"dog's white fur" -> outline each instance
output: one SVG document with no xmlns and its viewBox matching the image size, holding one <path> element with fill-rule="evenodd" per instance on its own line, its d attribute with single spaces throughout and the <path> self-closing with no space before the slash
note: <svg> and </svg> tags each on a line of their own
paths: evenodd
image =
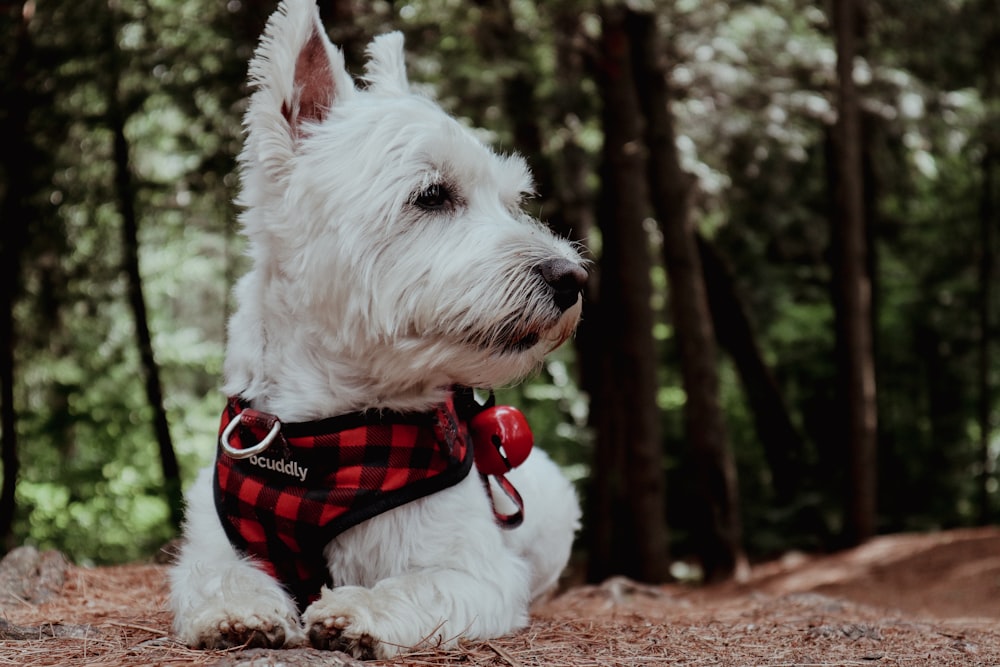
<svg viewBox="0 0 1000 667">
<path fill-rule="evenodd" d="M 581 262 L 577 252 L 519 209 L 522 197 L 531 192 L 531 177 L 522 159 L 496 155 L 433 103 L 409 91 L 400 34 L 383 35 L 370 44 L 365 88 L 356 88 L 339 51 L 328 41 L 312 0 L 286 0 L 269 22 L 249 69 L 253 92 L 245 119 L 246 141 L 241 157 L 243 223 L 253 267 L 236 288 L 238 307 L 230 322 L 224 390 L 285 421 L 302 421 L 373 408 L 422 412 L 443 400 L 452 384 L 486 387 L 509 383 L 536 368 L 544 355 L 572 335 L 581 307 L 557 308 L 537 267 L 545 261 Z M 537 450 L 509 477 L 525 499 L 525 524 L 514 530 L 499 529 L 480 480 L 474 473 L 455 486 L 376 517 L 338 536 L 325 550 L 334 584 L 300 616 L 279 584 L 233 550 L 222 529 L 212 501 L 211 469 L 204 471 L 189 492 L 185 542 L 170 578 L 176 634 L 193 646 L 313 644 L 381 658 L 427 643 L 449 645 L 461 638 L 489 638 L 525 625 L 530 601 L 553 586 L 567 561 L 580 514 L 573 489 L 544 453 Z M 450 199 L 437 211 L 420 205 L 419 194 L 435 184 L 446 188 Z"/>
</svg>

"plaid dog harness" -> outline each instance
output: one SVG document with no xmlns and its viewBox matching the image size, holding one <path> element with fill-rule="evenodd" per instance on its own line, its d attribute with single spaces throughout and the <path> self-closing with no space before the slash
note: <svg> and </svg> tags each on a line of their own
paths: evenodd
<svg viewBox="0 0 1000 667">
<path fill-rule="evenodd" d="M 385 411 L 350 414 L 312 422 L 280 423 L 275 416 L 253 410 L 242 400 L 231 397 L 222 416 L 214 484 L 215 505 L 228 538 L 238 550 L 257 559 L 269 574 L 287 587 L 302 611 L 317 596 L 322 586 L 331 583 L 323 551 L 328 543 L 343 531 L 381 513 L 458 483 L 469 474 L 473 461 L 472 443 L 465 421 L 459 418 L 452 397 L 432 413 L 404 414 Z"/>
</svg>

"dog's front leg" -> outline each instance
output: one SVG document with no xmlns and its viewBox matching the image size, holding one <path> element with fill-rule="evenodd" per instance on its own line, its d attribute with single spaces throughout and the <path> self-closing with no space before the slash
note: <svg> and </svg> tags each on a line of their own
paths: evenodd
<svg viewBox="0 0 1000 667">
<path fill-rule="evenodd" d="M 310 642 L 318 648 L 343 650 L 357 657 L 385 659 L 419 646 L 449 646 L 461 639 L 488 638 L 506 634 L 527 624 L 531 577 L 526 560 L 504 542 L 478 476 L 471 475 L 457 485 L 374 518 L 341 535 L 326 551 L 336 587 L 323 589 L 321 596 L 303 613 L 303 624 Z"/>
<path fill-rule="evenodd" d="M 171 606 L 174 613 L 174 629 L 179 638 L 190 646 L 216 649 L 243 646 L 274 648 L 305 641 L 295 605 L 277 582 L 250 561 L 238 555 L 229 542 L 218 519 L 212 498 L 212 470 L 203 471 L 189 492 L 184 541 L 177 562 L 170 572 L 171 586 Z"/>
<path fill-rule="evenodd" d="M 303 619 L 311 644 L 317 648 L 343 651 L 363 659 L 386 659 L 421 646 L 450 647 L 460 639 L 487 638 L 505 634 L 525 625 L 528 593 L 525 578 L 521 573 L 512 584 L 516 591 L 497 582 L 487 582 L 473 574 L 448 570 L 413 573 L 385 580 L 370 588 L 347 586 L 323 590 L 321 597 L 306 610 Z"/>
</svg>

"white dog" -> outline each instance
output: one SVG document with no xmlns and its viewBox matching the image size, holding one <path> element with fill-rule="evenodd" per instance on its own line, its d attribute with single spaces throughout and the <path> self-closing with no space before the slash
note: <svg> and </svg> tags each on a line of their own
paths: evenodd
<svg viewBox="0 0 1000 667">
<path fill-rule="evenodd" d="M 240 203 L 253 268 L 237 285 L 238 309 L 230 321 L 225 390 L 229 396 L 216 466 L 203 472 L 189 493 L 185 541 L 171 575 L 175 631 L 185 643 L 202 647 L 311 645 L 381 659 L 415 647 L 503 635 L 526 624 L 530 601 L 553 586 L 568 559 L 580 512 L 572 486 L 538 449 L 509 476 L 469 473 L 474 442 L 496 445 L 495 458 L 515 457 L 510 415 L 485 417 L 465 387 L 486 388 L 512 382 L 536 368 L 544 356 L 572 335 L 580 314 L 580 289 L 587 275 L 577 251 L 520 209 L 533 184 L 522 158 L 497 156 L 432 102 L 409 91 L 400 33 L 381 36 L 369 46 L 364 88 L 356 88 L 340 53 L 326 37 L 312 0 L 286 0 L 271 18 L 250 66 L 251 99 L 246 113 Z M 523 523 L 512 528 L 522 514 L 508 499 L 523 500 Z"/>
</svg>

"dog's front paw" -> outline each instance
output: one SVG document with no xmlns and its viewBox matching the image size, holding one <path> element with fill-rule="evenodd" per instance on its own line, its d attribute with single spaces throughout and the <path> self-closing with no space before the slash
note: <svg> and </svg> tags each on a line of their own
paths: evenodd
<svg viewBox="0 0 1000 667">
<path fill-rule="evenodd" d="M 194 632 L 195 636 L 189 644 L 198 648 L 209 649 L 224 649 L 240 647 L 253 648 L 281 648 L 285 644 L 301 643 L 301 632 L 298 628 L 298 623 L 289 618 L 272 617 L 249 613 L 239 613 L 229 612 L 197 624 L 202 629 Z"/>
<path fill-rule="evenodd" d="M 303 613 L 303 621 L 310 644 L 317 649 L 342 651 L 356 658 L 365 660 L 389 658 L 397 654 L 399 648 L 387 643 L 392 640 L 385 636 L 387 629 L 380 631 L 376 629 L 373 617 L 376 610 L 373 606 L 376 601 L 370 590 L 361 587 L 345 586 L 333 590 L 324 588 L 320 598 Z"/>
<path fill-rule="evenodd" d="M 198 637 L 196 644 L 199 648 L 210 649 L 227 649 L 236 647 L 259 648 L 281 648 L 289 638 L 285 622 L 280 621 L 276 622 L 256 615 L 250 615 L 242 618 L 226 617 L 219 621 L 214 627 L 202 632 Z"/>
<path fill-rule="evenodd" d="M 341 651 L 363 660 L 370 660 L 378 657 L 376 653 L 377 642 L 370 634 L 351 632 L 351 618 L 344 616 L 337 616 L 318 621 L 309 626 L 308 633 L 309 642 L 314 647 L 322 650 Z"/>
</svg>

